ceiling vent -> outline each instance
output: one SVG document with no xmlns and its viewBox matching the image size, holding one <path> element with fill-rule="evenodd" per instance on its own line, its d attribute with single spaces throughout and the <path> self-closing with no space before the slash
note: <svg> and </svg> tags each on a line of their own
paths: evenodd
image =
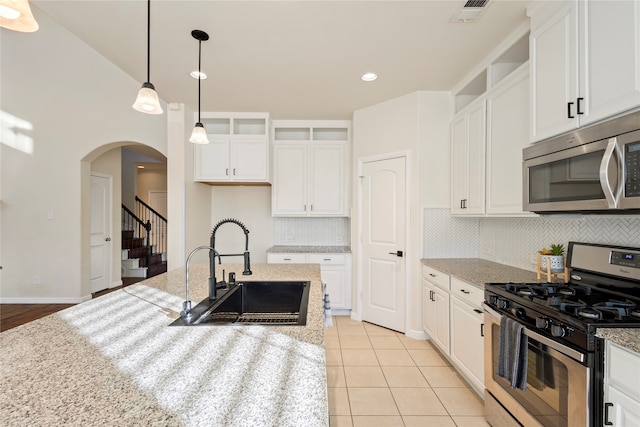
<svg viewBox="0 0 640 427">
<path fill-rule="evenodd" d="M 451 18 L 450 22 L 457 23 L 470 23 L 477 22 L 482 14 L 485 10 L 489 0 L 468 0 L 461 9 L 454 14 Z"/>
</svg>

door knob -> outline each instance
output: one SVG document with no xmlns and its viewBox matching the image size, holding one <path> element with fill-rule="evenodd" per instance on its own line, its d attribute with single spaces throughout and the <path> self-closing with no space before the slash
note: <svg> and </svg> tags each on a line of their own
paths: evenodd
<svg viewBox="0 0 640 427">
<path fill-rule="evenodd" d="M 394 252 L 389 252 L 389 254 L 398 256 L 399 257 L 403 257 L 403 251 L 399 251 L 401 250 Z"/>
</svg>

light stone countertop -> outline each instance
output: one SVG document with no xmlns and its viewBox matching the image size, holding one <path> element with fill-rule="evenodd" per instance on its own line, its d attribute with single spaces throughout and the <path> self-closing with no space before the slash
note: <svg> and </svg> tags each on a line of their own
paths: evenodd
<svg viewBox="0 0 640 427">
<path fill-rule="evenodd" d="M 621 346 L 629 349 L 638 353 L 640 353 L 640 328 L 601 328 L 596 330 L 596 335 L 601 338 L 611 341 Z"/>
<path fill-rule="evenodd" d="M 533 271 L 529 271 L 477 258 L 444 258 L 440 259 L 432 258 L 421 260 L 422 264 L 428 266 L 445 273 L 483 289 L 485 283 L 502 283 L 513 282 L 517 283 L 528 282 L 537 282 L 537 274 Z"/>
<path fill-rule="evenodd" d="M 266 253 L 351 253 L 351 248 L 348 246 L 295 246 L 277 245 L 268 249 Z"/>
<path fill-rule="evenodd" d="M 252 276 L 242 276 L 242 264 L 222 264 L 226 271 L 237 271 L 237 280 L 311 280 L 306 326 L 167 326 L 179 316 L 184 298 L 184 268 L 180 268 L 67 309 L 46 317 L 0 333 L 0 423 L 4 426 L 96 425 L 227 426 L 328 426 L 328 406 L 323 331 L 323 298 L 319 264 L 254 264 Z M 207 297 L 208 263 L 190 265 L 190 298 L 194 304 Z"/>
</svg>

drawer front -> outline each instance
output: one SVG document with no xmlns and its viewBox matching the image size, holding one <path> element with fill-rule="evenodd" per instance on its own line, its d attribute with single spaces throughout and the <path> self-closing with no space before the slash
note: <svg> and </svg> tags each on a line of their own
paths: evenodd
<svg viewBox="0 0 640 427">
<path fill-rule="evenodd" d="M 476 286 L 463 281 L 453 277 L 451 279 L 451 294 L 463 300 L 476 307 L 480 308 L 484 299 L 484 291 Z"/>
<path fill-rule="evenodd" d="M 607 340 L 606 349 L 606 375 L 608 385 L 630 394 L 632 396 L 639 396 L 640 384 L 640 355 L 627 349 L 621 347 Z"/>
<path fill-rule="evenodd" d="M 423 278 L 428 281 L 447 291 L 451 290 L 450 289 L 450 276 L 437 270 L 427 266 L 423 265 L 422 270 Z"/>
<path fill-rule="evenodd" d="M 307 254 L 301 253 L 278 253 L 274 254 L 270 253 L 268 255 L 268 263 L 307 263 Z"/>
<path fill-rule="evenodd" d="M 317 264 L 330 265 L 342 265 L 346 264 L 346 256 L 343 254 L 337 254 L 328 253 L 324 254 L 309 254 L 309 263 Z"/>
</svg>

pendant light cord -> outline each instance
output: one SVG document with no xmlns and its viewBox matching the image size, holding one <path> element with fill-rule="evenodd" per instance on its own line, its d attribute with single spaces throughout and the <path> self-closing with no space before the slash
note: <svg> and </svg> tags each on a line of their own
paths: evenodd
<svg viewBox="0 0 640 427">
<path fill-rule="evenodd" d="M 202 77 L 201 68 L 201 45 L 202 41 L 200 39 L 199 41 L 199 54 L 198 75 L 198 123 L 201 123 L 201 116 L 200 118 L 201 110 L 201 81 Z"/>
<path fill-rule="evenodd" d="M 147 82 L 150 82 L 150 4 L 151 0 L 148 0 L 147 23 Z"/>
</svg>

